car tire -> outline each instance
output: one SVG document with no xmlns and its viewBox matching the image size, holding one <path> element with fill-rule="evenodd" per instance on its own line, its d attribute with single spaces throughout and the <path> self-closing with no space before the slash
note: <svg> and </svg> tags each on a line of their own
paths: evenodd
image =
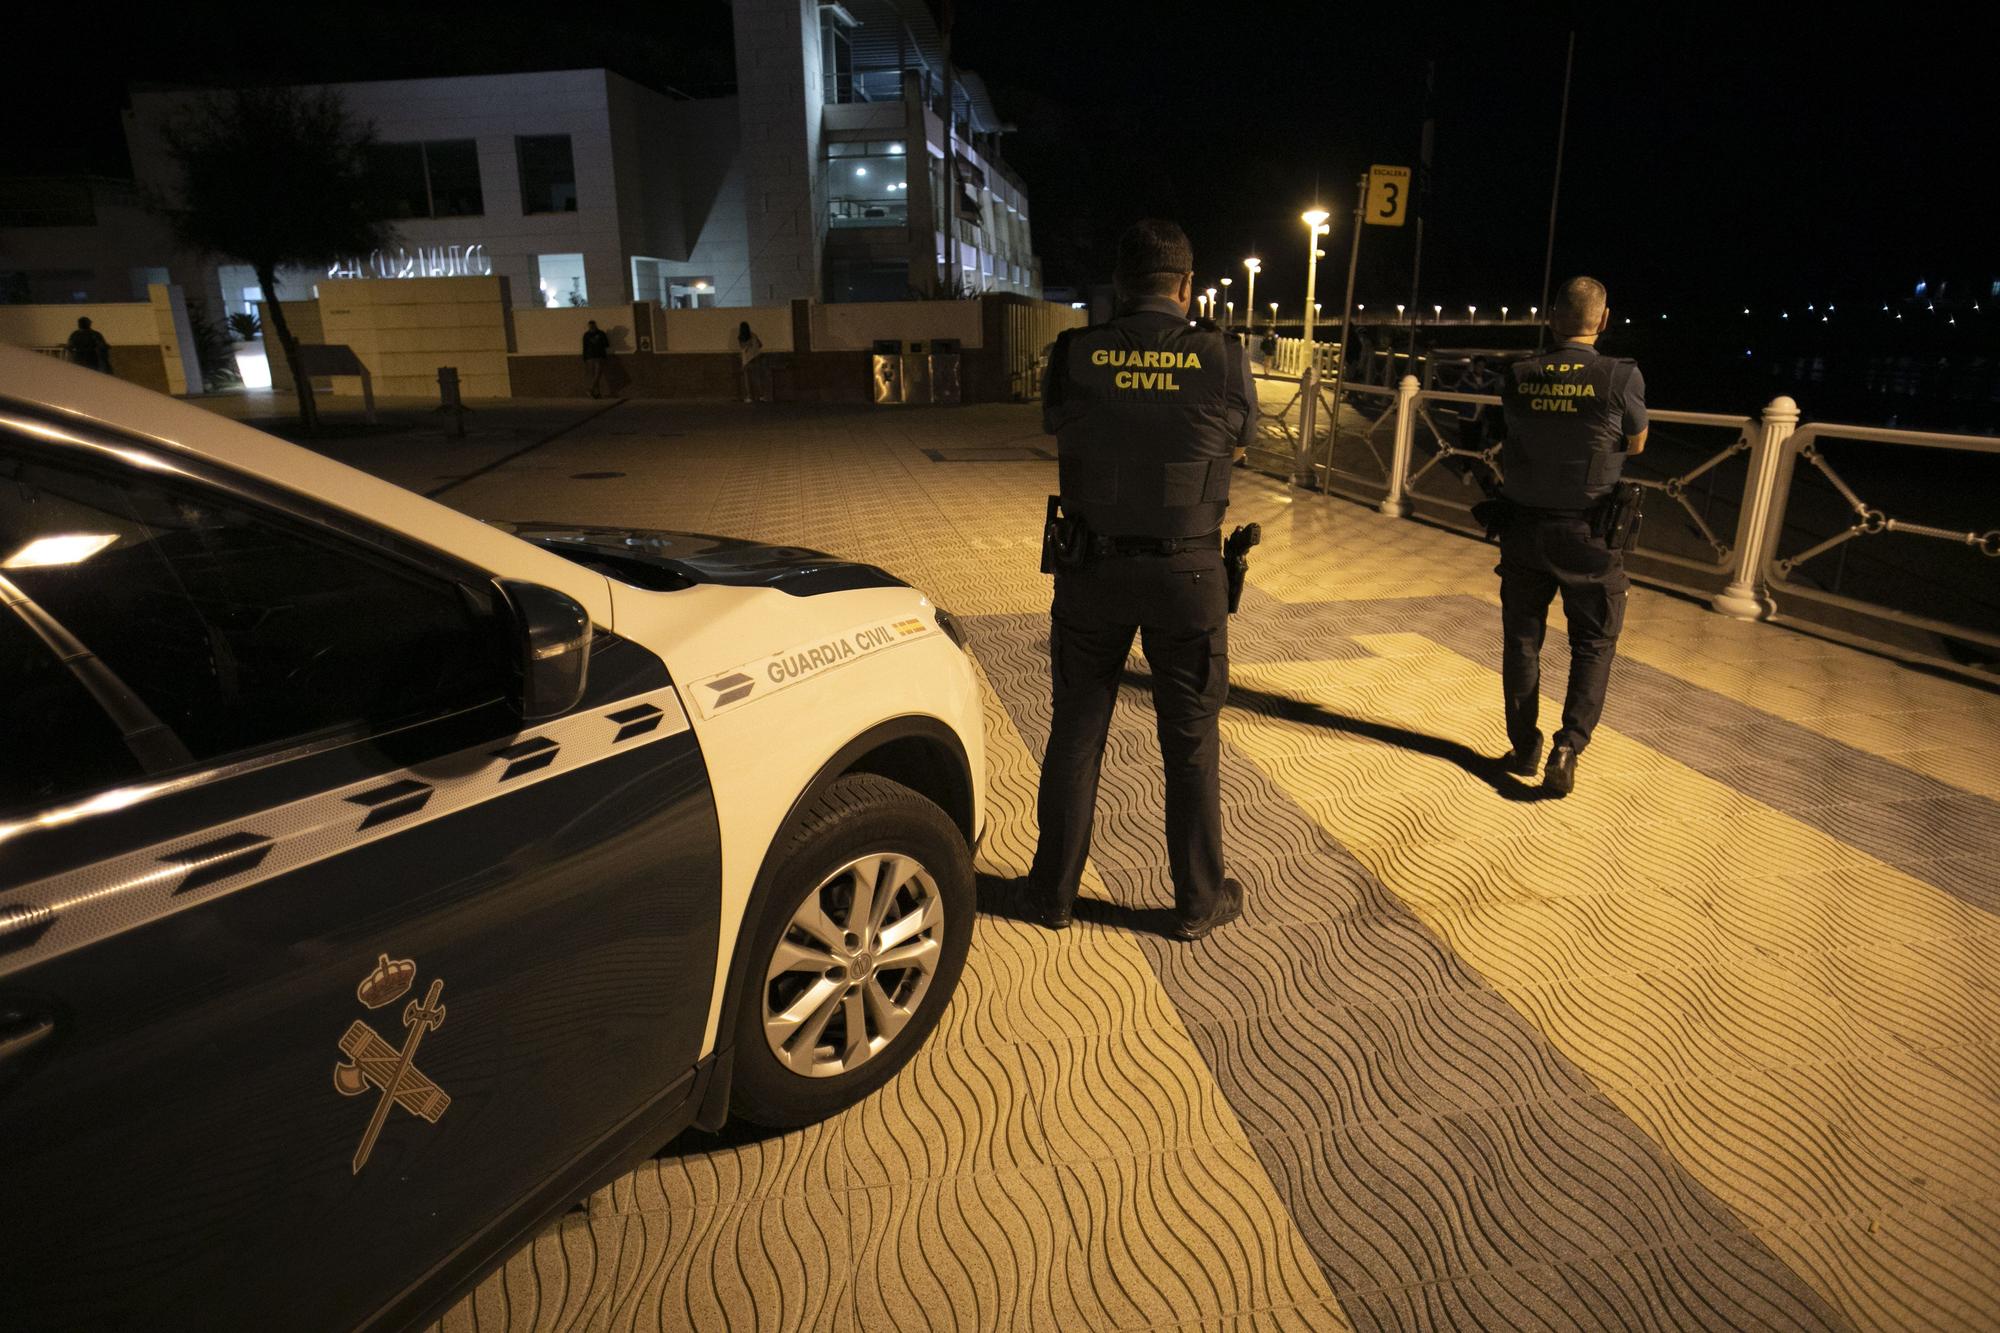
<svg viewBox="0 0 2000 1333">
<path fill-rule="evenodd" d="M 970 853 L 957 826 L 934 802 L 889 779 L 859 773 L 838 779 L 809 807 L 775 865 L 773 894 L 755 926 L 735 1022 L 731 1108 L 736 1116 L 769 1127 L 792 1128 L 827 1117 L 868 1096 L 894 1076 L 930 1035 L 953 994 L 969 948 L 976 904 Z"/>
</svg>

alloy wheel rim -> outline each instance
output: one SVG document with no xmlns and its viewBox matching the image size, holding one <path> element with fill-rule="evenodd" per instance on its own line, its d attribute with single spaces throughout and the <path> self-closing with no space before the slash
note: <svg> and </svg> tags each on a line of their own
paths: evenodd
<svg viewBox="0 0 2000 1333">
<path fill-rule="evenodd" d="M 833 872 L 800 901 L 768 961 L 762 990 L 765 1040 L 780 1063 L 803 1077 L 826 1078 L 851 1072 L 890 1046 L 921 1008 L 943 952 L 944 904 L 935 879 L 918 860 L 899 853 L 877 852 L 855 858 Z"/>
</svg>

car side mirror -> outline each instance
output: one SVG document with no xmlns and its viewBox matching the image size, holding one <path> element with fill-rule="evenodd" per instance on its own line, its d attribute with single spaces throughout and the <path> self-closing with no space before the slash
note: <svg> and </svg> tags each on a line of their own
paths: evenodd
<svg viewBox="0 0 2000 1333">
<path fill-rule="evenodd" d="M 525 581 L 501 580 L 497 583 L 507 605 L 509 646 L 515 664 L 512 701 L 524 721 L 557 716 L 575 707 L 585 690 L 592 635 L 590 615 L 576 600 L 557 590 Z"/>
</svg>

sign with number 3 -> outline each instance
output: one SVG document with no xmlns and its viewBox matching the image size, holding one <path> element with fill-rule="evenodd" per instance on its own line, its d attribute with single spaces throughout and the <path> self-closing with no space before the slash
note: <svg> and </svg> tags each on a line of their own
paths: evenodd
<svg viewBox="0 0 2000 1333">
<path fill-rule="evenodd" d="M 1364 221 L 1368 225 L 1403 226 L 1406 217 L 1408 191 L 1412 173 L 1409 167 L 1375 165 L 1370 167 Z"/>
</svg>

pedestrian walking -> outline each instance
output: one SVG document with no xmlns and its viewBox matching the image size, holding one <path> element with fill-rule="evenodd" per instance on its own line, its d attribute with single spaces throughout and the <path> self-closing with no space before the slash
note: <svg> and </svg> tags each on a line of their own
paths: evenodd
<svg viewBox="0 0 2000 1333">
<path fill-rule="evenodd" d="M 72 363 L 105 373 L 112 373 L 110 346 L 104 337 L 93 328 L 91 318 L 79 317 L 76 328 L 69 336 L 67 343 L 68 358 Z"/>
<path fill-rule="evenodd" d="M 1558 592 L 1562 599 L 1571 656 L 1561 727 L 1555 734 L 1542 785 L 1559 797 L 1574 789 L 1576 764 L 1601 716 L 1629 589 L 1621 555 L 1636 530 L 1638 488 L 1620 480 L 1626 460 L 1644 451 L 1648 432 L 1643 376 L 1633 360 L 1602 355 L 1595 345 L 1610 323 L 1606 288 L 1592 277 L 1576 277 L 1564 284 L 1550 313 L 1550 328 L 1562 341 L 1554 350 L 1515 362 L 1506 371 L 1502 395 L 1505 426 L 1499 508 L 1491 512 L 1500 535 L 1505 717 L 1510 746 L 1504 765 L 1515 775 L 1533 775 L 1544 743 L 1538 724 L 1541 655 L 1549 606 Z"/>
<path fill-rule="evenodd" d="M 759 380 L 762 368 L 756 364 L 763 351 L 761 339 L 754 333 L 747 321 L 741 321 L 737 338 L 739 357 L 739 384 L 742 400 L 747 403 L 756 401 L 761 397 Z"/>
<path fill-rule="evenodd" d="M 1068 926 L 1090 845 L 1101 762 L 1120 678 L 1136 633 L 1150 668 L 1154 711 L 1165 770 L 1165 824 L 1179 938 L 1198 939 L 1242 914 L 1243 888 L 1225 875 L 1219 791 L 1219 713 L 1227 692 L 1227 620 L 1230 598 L 1219 532 L 1228 505 L 1232 465 L 1251 436 L 1254 394 L 1245 350 L 1210 322 L 1189 320 L 1194 267 L 1188 238 L 1172 221 L 1134 223 L 1120 239 L 1115 277 L 1119 310 L 1108 323 L 1061 334 L 1053 350 L 1044 388 L 1044 430 L 1058 438 L 1060 496 L 1052 497 L 1043 568 L 1055 574 L 1050 637 L 1053 722 L 1037 795 L 1040 837 L 1027 887 L 1031 913 L 1052 930 Z"/>
<path fill-rule="evenodd" d="M 592 319 L 582 337 L 582 353 L 589 396 L 594 399 L 600 397 L 605 387 L 610 350 L 610 338 Z"/>
</svg>

